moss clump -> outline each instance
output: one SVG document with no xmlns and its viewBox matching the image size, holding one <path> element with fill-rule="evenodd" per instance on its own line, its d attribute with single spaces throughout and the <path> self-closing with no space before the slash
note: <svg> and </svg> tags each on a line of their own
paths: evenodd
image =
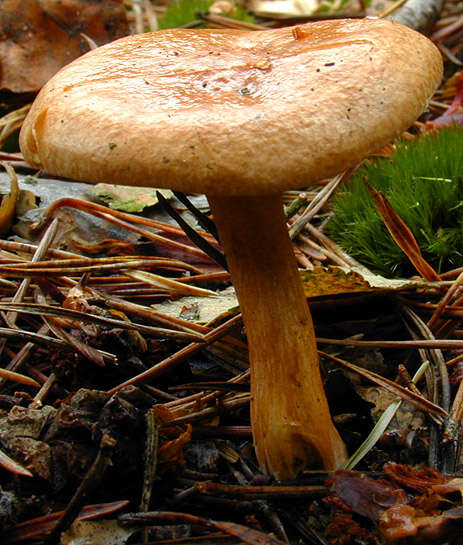
<svg viewBox="0 0 463 545">
<path fill-rule="evenodd" d="M 400 141 L 392 159 L 380 159 L 363 166 L 346 187 L 338 195 L 333 204 L 334 215 L 327 224 L 327 233 L 351 255 L 375 271 L 386 276 L 408 276 L 417 273 L 405 255 L 392 239 L 376 210 L 365 184 L 365 180 L 386 195 L 395 210 L 412 231 L 425 258 L 439 273 L 463 265 L 463 130 L 453 126 L 434 134 L 427 135 L 414 142 Z"/>
<path fill-rule="evenodd" d="M 207 12 L 215 0 L 172 0 L 167 10 L 159 22 L 159 29 L 177 28 L 191 23 L 199 18 L 198 14 L 202 12 Z M 238 20 L 254 23 L 256 19 L 245 9 L 238 5 L 235 14 L 231 17 Z"/>
</svg>

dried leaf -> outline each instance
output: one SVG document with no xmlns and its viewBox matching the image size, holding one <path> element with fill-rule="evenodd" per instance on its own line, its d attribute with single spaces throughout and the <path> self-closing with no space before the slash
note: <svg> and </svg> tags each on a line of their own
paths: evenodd
<svg viewBox="0 0 463 545">
<path fill-rule="evenodd" d="M 229 287 L 227 289 L 217 292 L 215 297 L 205 298 L 206 297 L 189 296 L 174 300 L 167 301 L 157 304 L 155 308 L 157 312 L 177 318 L 187 319 L 197 323 L 208 323 L 224 313 L 230 312 L 237 309 L 238 305 L 238 301 L 233 288 Z M 195 308 L 194 316 L 186 318 L 184 312 L 185 308 L 191 308 Z"/>
<path fill-rule="evenodd" d="M 460 544 L 463 507 L 460 505 L 442 512 L 442 507 L 449 504 L 449 501 L 444 502 L 437 490 L 446 494 L 461 492 L 461 479 L 454 479 L 446 483 L 447 478 L 431 468 L 413 468 L 388 464 L 385 469 L 405 482 L 422 491 L 422 495 L 412 499 L 404 490 L 385 480 L 371 478 L 361 473 L 345 471 L 337 471 L 333 479 L 331 501 L 346 511 L 350 511 L 362 516 L 378 524 L 381 533 L 387 544 L 400 543 L 418 543 L 422 544 L 445 543 Z"/>
<path fill-rule="evenodd" d="M 439 281 L 440 277 L 427 261 L 423 257 L 420 248 L 412 232 L 392 207 L 387 198 L 382 192 L 378 191 L 371 185 L 367 183 L 367 187 L 372 197 L 374 203 L 378 212 L 383 219 L 384 223 L 394 240 L 406 255 L 421 276 L 429 281 Z"/>
<path fill-rule="evenodd" d="M 334 295 L 358 293 L 390 291 L 399 291 L 430 287 L 429 282 L 418 280 L 396 279 L 388 279 L 378 275 L 355 268 L 336 267 L 331 266 L 325 268 L 317 267 L 312 271 L 302 271 L 301 276 L 304 286 L 304 290 L 307 297 L 330 296 Z M 432 287 L 437 287 L 434 283 Z"/>
<path fill-rule="evenodd" d="M 0 438 L 2 444 L 14 460 L 1 451 L 0 456 L 0 465 L 14 473 L 30 476 L 37 475 L 45 479 L 50 478 L 50 448 L 48 444 L 40 440 L 42 431 L 55 411 L 51 406 L 45 406 L 40 409 L 33 409 L 16 406 L 11 409 L 7 415 L 0 418 Z"/>
<path fill-rule="evenodd" d="M 430 287 L 430 283 L 422 280 L 390 279 L 354 268 L 332 267 L 317 267 L 312 271 L 300 271 L 305 294 L 308 298 L 358 293 L 380 293 L 386 291 L 402 291 Z M 211 298 L 185 297 L 172 301 L 167 301 L 156 305 L 156 310 L 169 316 L 178 317 L 182 315 L 182 310 L 186 307 L 197 306 L 196 316 L 193 321 L 202 323 L 211 321 L 226 312 L 235 312 L 239 306 L 233 287 L 216 292 L 216 297 Z M 436 283 L 431 286 L 436 288 Z"/>
<path fill-rule="evenodd" d="M 111 520 L 93 521 L 86 521 L 76 520 L 68 531 L 62 534 L 61 541 L 61 545 L 82 545 L 86 544 L 111 545 L 121 545 L 125 544 L 127 540 L 137 529 L 135 528 L 127 528 L 123 527 L 116 521 Z"/>
<path fill-rule="evenodd" d="M 5 467 L 14 473 L 29 476 L 27 471 L 31 472 L 33 476 L 37 476 L 46 480 L 50 480 L 51 476 L 51 448 L 46 442 L 27 437 L 12 434 L 6 435 L 2 434 L 2 443 L 6 443 L 10 452 L 15 459 L 21 460 L 21 466 L 24 466 L 26 471 L 15 470 L 13 467 Z"/>
<path fill-rule="evenodd" d="M 433 493 L 438 494 L 444 496 L 448 494 L 452 494 L 458 492 L 463 499 L 463 479 L 460 477 L 451 479 L 447 482 L 440 483 L 434 484 L 430 487 Z M 446 480 L 446 477 L 442 475 L 442 479 Z"/>
<path fill-rule="evenodd" d="M 407 499 L 407 493 L 402 489 L 385 480 L 379 479 L 375 480 L 359 472 L 342 470 L 335 472 L 332 482 L 331 491 L 332 495 L 330 499 L 331 501 L 344 509 L 355 513 L 374 521 L 379 521 L 383 513 L 389 508 L 395 505 L 400 505 L 406 503 Z"/>
<path fill-rule="evenodd" d="M 177 464 L 184 465 L 184 460 L 183 449 L 186 444 L 190 442 L 191 439 L 192 429 L 188 424 L 186 430 L 174 439 L 166 442 L 161 445 L 158 452 L 160 463 Z"/>
<path fill-rule="evenodd" d="M 119 210 L 130 213 L 142 212 L 147 207 L 153 206 L 158 203 L 158 199 L 156 195 L 157 190 L 167 199 L 171 198 L 173 194 L 171 190 L 162 189 L 158 190 L 154 188 L 146 188 L 129 186 L 117 186 L 109 184 L 97 184 L 93 189 L 92 194 L 99 200 L 103 202 L 108 206 L 113 209 Z"/>
<path fill-rule="evenodd" d="M 89 50 L 88 42 L 81 36 L 82 32 L 100 45 L 128 34 L 128 27 L 123 2 L 119 0 L 59 0 L 10 0 L 1 2 L 0 17 L 0 88 L 19 93 L 36 91 L 62 67 L 85 52 Z"/>
</svg>

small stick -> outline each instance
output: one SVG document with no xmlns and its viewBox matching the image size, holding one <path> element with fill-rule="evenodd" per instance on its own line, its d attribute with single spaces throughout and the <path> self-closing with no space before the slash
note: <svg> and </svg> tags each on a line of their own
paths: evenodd
<svg viewBox="0 0 463 545">
<path fill-rule="evenodd" d="M 146 429 L 145 452 L 145 461 L 143 481 L 143 487 L 142 496 L 140 504 L 140 511 L 146 512 L 149 508 L 151 501 L 153 487 L 156 475 L 158 455 L 159 434 L 158 436 L 159 425 L 156 419 L 155 409 L 151 408 L 146 413 L 145 417 Z"/>
<path fill-rule="evenodd" d="M 205 494 L 217 496 L 223 496 L 231 498 L 251 500 L 260 499 L 273 499 L 306 498 L 313 498 L 322 496 L 326 494 L 328 490 L 326 486 L 318 485 L 287 486 L 283 485 L 264 485 L 260 486 L 246 485 L 232 485 L 205 481 L 207 482 L 197 482 L 195 485 L 200 494 Z"/>
<path fill-rule="evenodd" d="M 36 408 L 40 408 L 44 399 L 48 394 L 52 387 L 56 379 L 56 375 L 53 373 L 51 373 L 45 382 L 37 393 L 34 397 L 33 401 L 29 404 L 29 408 L 35 409 Z"/>
<path fill-rule="evenodd" d="M 101 483 L 105 470 L 111 463 L 110 455 L 113 449 L 116 445 L 116 440 L 105 433 L 101 439 L 99 450 L 93 462 L 64 512 L 45 541 L 46 545 L 54 545 L 60 541 L 61 533 L 68 529 L 78 515 L 84 504 L 89 494 Z"/>
<path fill-rule="evenodd" d="M 42 238 L 38 247 L 32 258 L 32 262 L 40 261 L 47 252 L 56 234 L 58 226 L 58 221 L 56 218 L 50 225 Z M 31 278 L 28 277 L 23 279 L 19 287 L 12 300 L 13 303 L 20 303 L 23 299 L 25 294 L 30 286 Z M 18 316 L 18 312 L 8 312 L 6 316 L 6 322 L 10 327 L 14 327 Z"/>
</svg>

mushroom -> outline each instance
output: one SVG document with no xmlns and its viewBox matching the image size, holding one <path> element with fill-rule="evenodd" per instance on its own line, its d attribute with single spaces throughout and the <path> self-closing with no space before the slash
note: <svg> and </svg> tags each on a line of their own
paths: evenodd
<svg viewBox="0 0 463 545">
<path fill-rule="evenodd" d="M 251 370 L 251 416 L 255 450 L 261 469 L 280 479 L 290 478 L 306 467 L 321 465 L 330 470 L 341 466 L 346 458 L 345 446 L 332 422 L 322 382 L 312 321 L 285 224 L 281 195 L 285 189 L 299 188 L 352 166 L 396 137 L 421 114 L 442 76 L 442 59 L 436 47 L 425 37 L 401 25 L 382 19 L 327 21 L 274 30 L 257 31 L 173 29 L 127 37 L 89 52 L 63 69 L 41 90 L 21 130 L 20 146 L 28 163 L 52 173 L 83 181 L 172 188 L 180 191 L 207 193 L 240 304 L 249 345 Z"/>
</svg>

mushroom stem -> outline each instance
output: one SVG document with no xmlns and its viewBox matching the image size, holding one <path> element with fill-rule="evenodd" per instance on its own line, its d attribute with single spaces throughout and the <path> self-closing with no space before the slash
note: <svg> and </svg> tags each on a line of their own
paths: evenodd
<svg viewBox="0 0 463 545">
<path fill-rule="evenodd" d="M 346 448 L 332 422 L 322 383 L 313 325 L 287 229 L 280 194 L 263 197 L 208 197 L 221 238 L 242 312 L 249 346 L 251 367 L 251 420 L 256 453 L 261 469 L 279 479 L 293 478 L 303 468 L 321 464 L 327 469 L 339 468 L 346 461 Z"/>
</svg>

